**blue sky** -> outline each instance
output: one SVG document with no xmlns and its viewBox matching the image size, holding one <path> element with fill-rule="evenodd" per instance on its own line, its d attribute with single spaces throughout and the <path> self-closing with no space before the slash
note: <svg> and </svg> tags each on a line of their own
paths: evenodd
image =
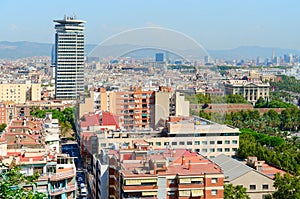
<svg viewBox="0 0 300 199">
<path fill-rule="evenodd" d="M 58 19 L 63 18 L 64 14 L 71 15 L 74 13 L 79 18 L 87 21 L 86 26 L 86 43 L 91 43 L 95 44 L 99 43 L 108 37 L 121 31 L 133 28 L 137 28 L 147 26 L 158 26 L 172 29 L 187 34 L 203 45 L 207 49 L 227 49 L 245 45 L 255 45 L 269 47 L 278 47 L 285 48 L 300 49 L 300 1 L 296 0 L 278 1 L 280 0 L 253 0 L 249 1 L 233 0 L 156 0 L 108 0 L 110 1 L 88 0 L 83 1 L 75 0 L 45 0 L 41 1 L 35 0 L 0 0 L 0 19 L 1 25 L 0 40 L 5 41 L 28 41 L 54 43 L 54 26 L 53 19 Z"/>
</svg>

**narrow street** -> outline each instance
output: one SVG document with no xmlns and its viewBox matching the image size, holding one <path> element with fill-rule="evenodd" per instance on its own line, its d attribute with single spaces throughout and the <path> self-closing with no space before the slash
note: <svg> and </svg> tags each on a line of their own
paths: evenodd
<svg viewBox="0 0 300 199">
<path fill-rule="evenodd" d="M 88 186 L 87 185 L 87 180 L 86 176 L 87 176 L 86 170 L 83 166 L 82 158 L 81 157 L 80 153 L 80 149 L 77 142 L 73 141 L 67 141 L 66 143 L 62 143 L 62 153 L 68 154 L 70 157 L 74 157 L 74 161 L 76 166 L 76 170 L 77 190 L 77 199 L 85 199 L 90 198 L 89 196 L 90 191 Z"/>
</svg>

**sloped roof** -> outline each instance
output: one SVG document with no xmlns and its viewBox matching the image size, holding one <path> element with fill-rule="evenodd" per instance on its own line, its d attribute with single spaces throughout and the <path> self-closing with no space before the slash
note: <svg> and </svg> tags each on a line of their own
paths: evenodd
<svg viewBox="0 0 300 199">
<path fill-rule="evenodd" d="M 212 159 L 212 161 L 219 165 L 222 169 L 224 173 L 225 177 L 224 180 L 227 181 L 231 181 L 249 172 L 250 171 L 255 170 L 250 167 L 242 163 L 223 154 L 220 155 Z"/>
</svg>

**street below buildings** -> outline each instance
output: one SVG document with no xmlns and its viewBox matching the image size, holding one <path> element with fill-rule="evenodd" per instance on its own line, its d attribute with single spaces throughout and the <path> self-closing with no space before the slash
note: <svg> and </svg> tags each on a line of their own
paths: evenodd
<svg viewBox="0 0 300 199">
<path fill-rule="evenodd" d="M 75 167 L 76 165 L 76 171 L 77 191 L 77 199 L 88 199 L 86 198 L 92 199 L 88 196 L 91 196 L 90 191 L 87 185 L 87 172 L 83 165 L 82 158 L 81 159 L 80 149 L 77 142 L 73 141 L 67 141 L 67 142 L 62 144 L 62 153 L 68 154 L 70 157 L 74 157 Z"/>
</svg>

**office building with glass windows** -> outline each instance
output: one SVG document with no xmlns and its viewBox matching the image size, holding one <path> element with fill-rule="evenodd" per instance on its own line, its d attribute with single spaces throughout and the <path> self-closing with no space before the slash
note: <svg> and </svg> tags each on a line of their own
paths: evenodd
<svg viewBox="0 0 300 199">
<path fill-rule="evenodd" d="M 76 19 L 75 17 L 65 17 L 61 20 L 54 20 L 56 32 L 55 37 L 55 94 L 55 99 L 78 99 L 80 93 L 84 92 L 84 25 L 85 21 Z"/>
</svg>

